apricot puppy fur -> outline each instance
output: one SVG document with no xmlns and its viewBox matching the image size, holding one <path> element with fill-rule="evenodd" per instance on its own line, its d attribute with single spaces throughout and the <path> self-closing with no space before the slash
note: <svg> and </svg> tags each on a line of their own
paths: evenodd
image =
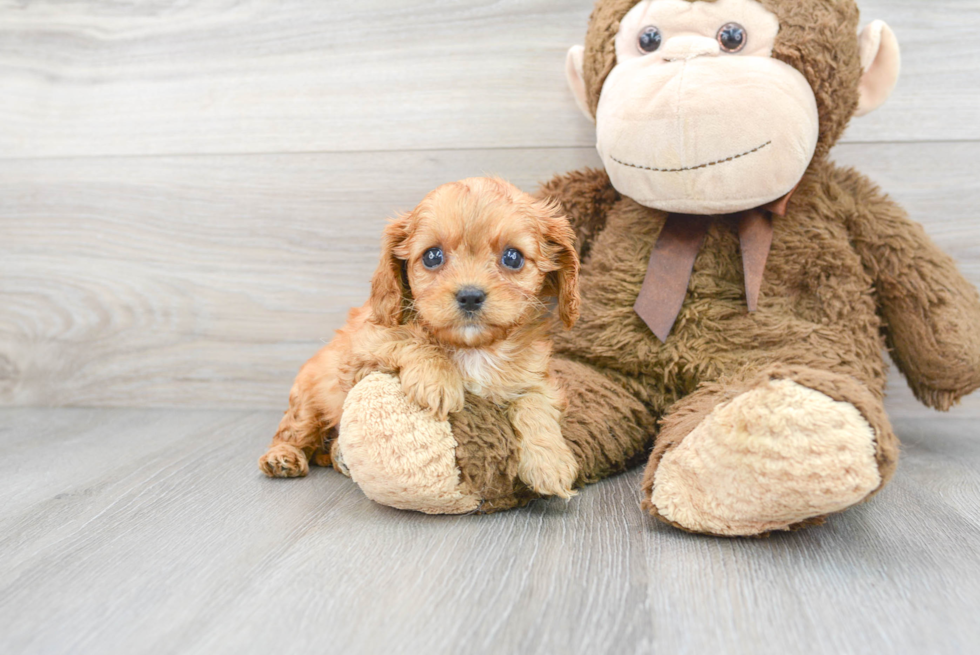
<svg viewBox="0 0 980 655">
<path fill-rule="evenodd" d="M 548 372 L 551 349 L 549 334 L 557 319 L 570 328 L 580 312 L 577 282 L 579 263 L 573 245 L 574 233 L 556 206 L 536 200 L 500 179 L 473 178 L 435 188 L 413 211 L 389 224 L 384 232 L 380 265 L 372 279 L 371 297 L 365 305 L 350 312 L 347 323 L 330 342 L 303 366 L 290 392 L 289 408 L 269 449 L 258 464 L 270 477 L 295 477 L 307 475 L 309 458 L 326 467 L 346 396 L 355 383 L 374 370 L 397 374 L 407 397 L 441 419 L 463 408 L 465 390 L 503 406 L 520 442 L 519 477 L 537 493 L 569 498 L 579 467 L 558 426 L 565 399 Z"/>
</svg>

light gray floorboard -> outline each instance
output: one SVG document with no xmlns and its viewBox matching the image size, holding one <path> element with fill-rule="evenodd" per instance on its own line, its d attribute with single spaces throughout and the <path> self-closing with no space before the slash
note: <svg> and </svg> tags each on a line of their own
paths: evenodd
<svg viewBox="0 0 980 655">
<path fill-rule="evenodd" d="M 903 420 L 896 425 L 906 447 L 897 479 L 870 503 L 834 517 L 824 526 L 761 540 L 726 540 L 687 535 L 644 517 L 638 506 L 638 470 L 587 488 L 568 505 L 556 500 L 488 517 L 432 517 L 384 508 L 366 499 L 351 481 L 323 468 L 304 480 L 274 481 L 263 478 L 254 466 L 279 417 L 273 412 L 64 409 L 0 409 L 0 653 L 107 654 L 145 653 L 559 653 L 967 653 L 980 641 L 976 610 L 980 603 L 980 426 L 973 420 Z"/>
<path fill-rule="evenodd" d="M 459 148 L 587 146 L 595 142 L 591 125 L 576 109 L 564 82 L 564 57 L 569 46 L 583 42 L 592 0 L 509 0 L 460 2 L 455 0 L 210 0 L 121 2 L 111 0 L 6 2 L 0 2 L 0 156 L 21 158 L 100 155 L 303 152 Z M 980 51 L 976 37 L 980 8 L 976 0 L 860 0 L 863 24 L 880 18 L 892 25 L 903 48 L 903 76 L 891 101 L 871 117 L 856 122 L 845 138 L 850 141 L 980 140 Z"/>
<path fill-rule="evenodd" d="M 435 185 L 470 175 L 499 174 L 530 190 L 553 174 L 599 163 L 593 148 L 576 148 L 287 155 L 114 158 L 0 161 L 0 405 L 66 405 L 282 408 L 296 370 L 343 322 L 348 308 L 363 304 L 377 259 L 380 232 L 387 217 L 412 207 Z M 961 265 L 971 282 L 980 285 L 980 151 L 975 143 L 846 144 L 833 151 L 834 158 L 869 175 L 894 196 Z M 896 373 L 889 408 L 893 415 L 933 415 L 915 402 Z M 980 397 L 970 397 L 955 414 L 980 416 Z"/>
</svg>

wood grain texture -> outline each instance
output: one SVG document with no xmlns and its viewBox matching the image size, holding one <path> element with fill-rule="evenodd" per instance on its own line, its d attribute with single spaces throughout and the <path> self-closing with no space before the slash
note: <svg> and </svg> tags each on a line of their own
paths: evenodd
<svg viewBox="0 0 980 655">
<path fill-rule="evenodd" d="M 348 309 L 366 301 L 370 276 L 377 264 L 379 238 L 387 216 L 413 207 L 429 189 L 459 177 L 497 172 L 528 188 L 562 168 L 591 162 L 591 152 L 500 150 L 496 151 L 233 157 L 200 157 L 0 162 L 0 326 L 0 403 L 138 406 L 157 405 L 279 407 L 298 368 L 344 321 Z"/>
<path fill-rule="evenodd" d="M 279 419 L 275 412 L 60 409 L 0 409 L 0 497 L 11 500 L 0 505 L 0 653 L 24 654 L 249 653 L 574 653 L 947 654 L 972 652 L 980 636 L 975 610 L 980 604 L 980 441 L 976 422 L 904 420 L 896 425 L 906 447 L 897 479 L 871 502 L 830 519 L 826 526 L 766 539 L 728 540 L 687 535 L 646 518 L 638 507 L 639 471 L 589 487 L 567 505 L 558 499 L 487 517 L 430 517 L 372 504 L 348 479 L 322 468 L 303 480 L 267 480 L 254 465 Z"/>
<path fill-rule="evenodd" d="M 591 124 L 578 113 L 563 80 L 566 48 L 583 40 L 592 0 L 361 0 L 354 2 L 335 0 L 207 0 L 124 3 L 102 0 L 66 3 L 55 0 L 27 2 L 0 1 L 0 157 L 28 158 L 69 156 L 313 152 L 414 149 L 590 146 L 595 142 Z M 878 17 L 892 25 L 903 47 L 903 76 L 891 101 L 871 117 L 854 122 L 847 141 L 980 140 L 976 109 L 980 102 L 980 5 L 974 0 L 861 0 L 865 23 Z"/>
<path fill-rule="evenodd" d="M 0 405 L 63 405 L 279 408 L 297 368 L 342 322 L 347 309 L 364 301 L 384 218 L 412 206 L 436 184 L 474 174 L 497 173 L 528 189 L 557 172 L 599 163 L 591 146 L 595 135 L 565 90 L 561 65 L 567 45 L 581 40 L 592 0 L 349 2 L 205 0 L 120 3 L 107 0 L 0 2 Z M 889 20 L 904 45 L 904 74 L 895 96 L 882 110 L 855 123 L 847 139 L 874 143 L 842 145 L 835 155 L 882 182 L 962 265 L 970 280 L 980 283 L 980 238 L 975 209 L 980 204 L 977 105 L 980 76 L 980 5 L 970 0 L 862 2 L 865 17 Z M 890 406 L 892 415 L 926 415 L 896 376 Z M 980 397 L 957 410 L 961 416 L 980 414 Z"/>
<path fill-rule="evenodd" d="M 297 368 L 342 324 L 348 308 L 363 303 L 378 254 L 378 238 L 386 217 L 411 208 L 431 187 L 467 175 L 497 173 L 530 190 L 553 173 L 599 163 L 592 149 L 449 151 L 307 155 L 74 159 L 0 162 L 0 359 L 0 405 L 163 406 L 281 408 Z M 956 256 L 970 280 L 980 285 L 980 235 L 975 208 L 980 205 L 980 159 L 973 144 L 841 145 L 834 156 L 868 173 L 910 210 L 942 247 Z M 893 415 L 934 415 L 915 402 L 896 373 L 889 405 Z M 971 397 L 954 414 L 980 416 L 980 397 Z"/>
</svg>

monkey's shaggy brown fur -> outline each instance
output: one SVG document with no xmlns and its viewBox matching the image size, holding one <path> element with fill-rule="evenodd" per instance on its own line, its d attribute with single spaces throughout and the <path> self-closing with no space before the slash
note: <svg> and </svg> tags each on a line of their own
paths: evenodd
<svg viewBox="0 0 980 655">
<path fill-rule="evenodd" d="M 644 456 L 663 420 L 642 486 L 649 500 L 658 463 L 665 452 L 682 441 L 714 407 L 770 379 L 787 379 L 856 407 L 874 431 L 881 486 L 893 475 L 899 448 L 882 406 L 886 368 L 881 350 L 886 346 L 921 402 L 944 411 L 980 385 L 980 297 L 918 225 L 857 171 L 835 167 L 826 156 L 855 112 L 861 71 L 856 34 L 858 11 L 853 1 L 759 0 L 781 21 L 774 56 L 802 72 L 815 92 L 820 118 L 820 137 L 814 159 L 791 200 L 785 217 L 774 217 L 774 236 L 757 313 L 747 313 L 737 223 L 720 216 L 714 223 L 696 261 L 684 305 L 668 341 L 663 345 L 632 309 L 666 215 L 618 194 L 603 171 L 587 170 L 560 176 L 543 185 L 541 195 L 559 199 L 574 225 L 583 262 L 581 273 L 582 317 L 573 330 L 557 337 L 554 369 L 571 402 L 562 428 L 581 465 L 580 483 L 591 482 L 624 469 Z M 452 421 L 464 489 L 486 497 L 485 512 L 525 503 L 531 496 L 524 487 L 511 484 L 513 455 L 493 445 L 506 440 L 495 409 L 474 402 Z M 597 106 L 603 80 L 615 64 L 613 42 L 620 20 L 639 0 L 599 0 L 587 35 L 584 74 L 592 112 Z"/>
</svg>

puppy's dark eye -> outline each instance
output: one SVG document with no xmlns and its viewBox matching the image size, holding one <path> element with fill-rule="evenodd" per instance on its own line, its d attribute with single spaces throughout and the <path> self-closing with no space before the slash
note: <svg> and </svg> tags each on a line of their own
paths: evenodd
<svg viewBox="0 0 980 655">
<path fill-rule="evenodd" d="M 657 50 L 660 46 L 662 42 L 662 36 L 660 30 L 653 26 L 648 26 L 643 29 L 638 38 L 638 46 L 642 53 L 651 53 Z"/>
<path fill-rule="evenodd" d="M 436 269 L 444 263 L 444 255 L 441 249 L 442 248 L 434 247 L 429 249 L 423 254 L 422 259 L 423 265 L 428 269 Z"/>
<path fill-rule="evenodd" d="M 736 23 L 730 23 L 721 27 L 716 37 L 723 51 L 730 53 L 734 53 L 743 49 L 747 41 L 747 35 L 743 27 Z"/>
<path fill-rule="evenodd" d="M 524 257 L 522 253 L 516 249 L 512 248 L 508 248 L 502 255 L 501 262 L 504 267 L 513 270 L 520 270 L 524 264 Z"/>
</svg>

